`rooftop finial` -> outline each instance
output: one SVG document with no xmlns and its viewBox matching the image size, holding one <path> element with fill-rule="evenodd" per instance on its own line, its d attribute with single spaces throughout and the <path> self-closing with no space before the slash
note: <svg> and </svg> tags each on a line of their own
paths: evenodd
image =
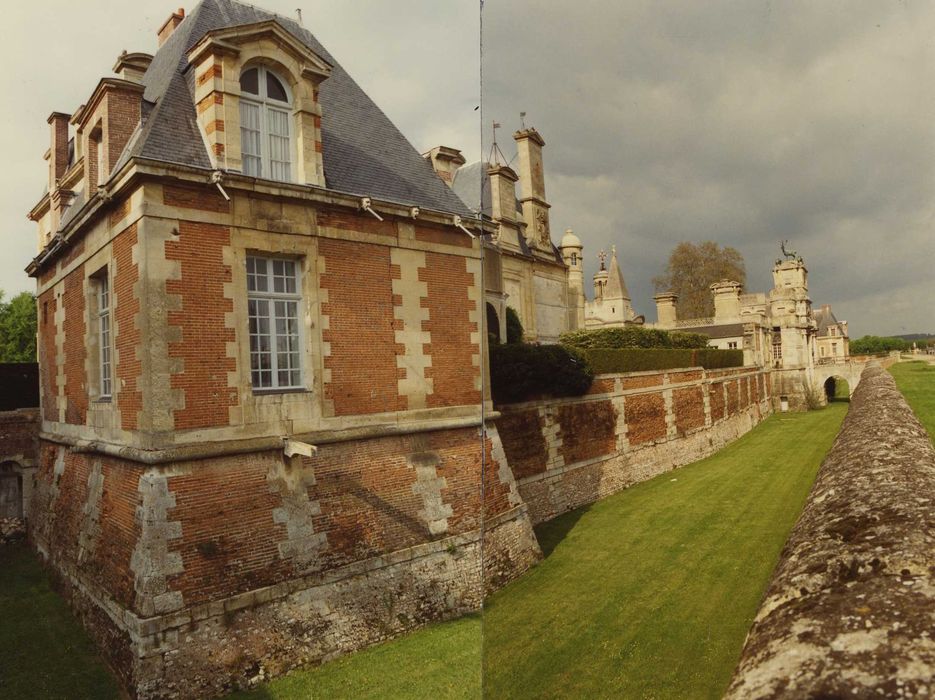
<svg viewBox="0 0 935 700">
<path fill-rule="evenodd" d="M 521 127 L 524 131 L 526 127 L 525 124 L 525 120 L 526 112 L 521 110 L 520 115 L 521 123 Z"/>
<path fill-rule="evenodd" d="M 496 130 L 501 127 L 500 123 L 494 120 L 492 123 L 492 130 L 493 138 L 490 153 L 488 157 L 488 162 L 491 162 L 496 165 L 500 165 L 501 156 L 506 164 L 507 160 L 497 144 Z"/>
<path fill-rule="evenodd" d="M 296 12 L 298 24 L 301 26 L 303 25 L 302 12 L 301 8 L 296 8 Z"/>
<path fill-rule="evenodd" d="M 603 249 L 598 253 L 598 257 L 600 262 L 600 270 L 603 271 L 606 269 L 605 266 L 606 254 Z"/>
</svg>

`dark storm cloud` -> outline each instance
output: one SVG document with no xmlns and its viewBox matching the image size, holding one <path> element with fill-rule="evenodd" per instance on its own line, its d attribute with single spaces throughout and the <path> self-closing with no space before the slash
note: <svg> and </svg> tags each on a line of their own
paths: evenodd
<svg viewBox="0 0 935 700">
<path fill-rule="evenodd" d="M 679 240 L 712 240 L 739 248 L 746 258 L 750 291 L 767 290 L 779 240 L 789 238 L 809 265 L 811 295 L 816 302 L 832 303 L 839 317 L 849 319 L 853 334 L 935 330 L 935 285 L 930 269 L 935 257 L 933 178 L 935 95 L 935 12 L 928 2 L 529 3 L 488 1 L 485 6 L 484 67 L 485 118 L 515 129 L 521 109 L 544 136 L 548 194 L 556 239 L 567 225 L 573 227 L 587 245 L 588 275 L 596 269 L 596 251 L 616 242 L 635 306 L 653 318 L 651 278 L 663 269 L 669 251 Z"/>
</svg>

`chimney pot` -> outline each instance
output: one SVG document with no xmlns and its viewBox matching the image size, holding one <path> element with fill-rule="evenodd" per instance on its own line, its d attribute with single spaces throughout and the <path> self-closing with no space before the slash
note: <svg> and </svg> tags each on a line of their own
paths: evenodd
<svg viewBox="0 0 935 700">
<path fill-rule="evenodd" d="M 161 47 L 183 20 L 185 16 L 185 12 L 184 8 L 178 8 L 178 10 L 170 15 L 170 16 L 157 32 L 158 40 L 158 46 Z"/>
</svg>

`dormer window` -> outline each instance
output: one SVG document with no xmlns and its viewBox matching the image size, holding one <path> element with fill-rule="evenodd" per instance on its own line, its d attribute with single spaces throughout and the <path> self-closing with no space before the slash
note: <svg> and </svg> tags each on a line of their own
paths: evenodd
<svg viewBox="0 0 935 700">
<path fill-rule="evenodd" d="M 240 104 L 242 167 L 245 175 L 289 182 L 292 178 L 290 123 L 292 119 L 292 100 L 285 82 L 263 65 L 245 70 L 240 77 L 241 96 Z"/>
</svg>

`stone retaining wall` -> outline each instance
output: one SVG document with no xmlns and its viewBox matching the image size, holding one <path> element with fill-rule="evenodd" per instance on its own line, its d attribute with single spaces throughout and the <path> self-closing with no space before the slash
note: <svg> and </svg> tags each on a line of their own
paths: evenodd
<svg viewBox="0 0 935 700">
<path fill-rule="evenodd" d="M 788 540 L 748 638 L 728 693 L 727 698 L 763 698 L 928 697 L 935 689 L 935 535 L 935 448 L 890 377 L 877 363 L 867 366 L 851 401 L 849 412 L 832 450 L 825 459 L 805 507 Z"/>
<path fill-rule="evenodd" d="M 35 492 L 35 516 L 28 525 L 31 541 L 54 573 L 57 583 L 132 696 L 143 700 L 211 698 L 307 663 L 322 661 L 384 640 L 427 623 L 479 610 L 484 593 L 517 577 L 542 556 L 493 425 L 487 429 L 487 460 L 482 460 L 478 426 L 322 444 L 312 457 L 286 457 L 280 449 L 151 465 L 42 440 Z"/>
<path fill-rule="evenodd" d="M 753 367 L 720 370 L 686 369 L 597 376 L 587 396 L 565 399 L 556 399 L 501 406 L 501 417 L 496 421 L 505 453 L 533 523 L 539 523 L 667 471 L 708 456 L 745 433 L 771 413 L 769 372 Z"/>
</svg>

